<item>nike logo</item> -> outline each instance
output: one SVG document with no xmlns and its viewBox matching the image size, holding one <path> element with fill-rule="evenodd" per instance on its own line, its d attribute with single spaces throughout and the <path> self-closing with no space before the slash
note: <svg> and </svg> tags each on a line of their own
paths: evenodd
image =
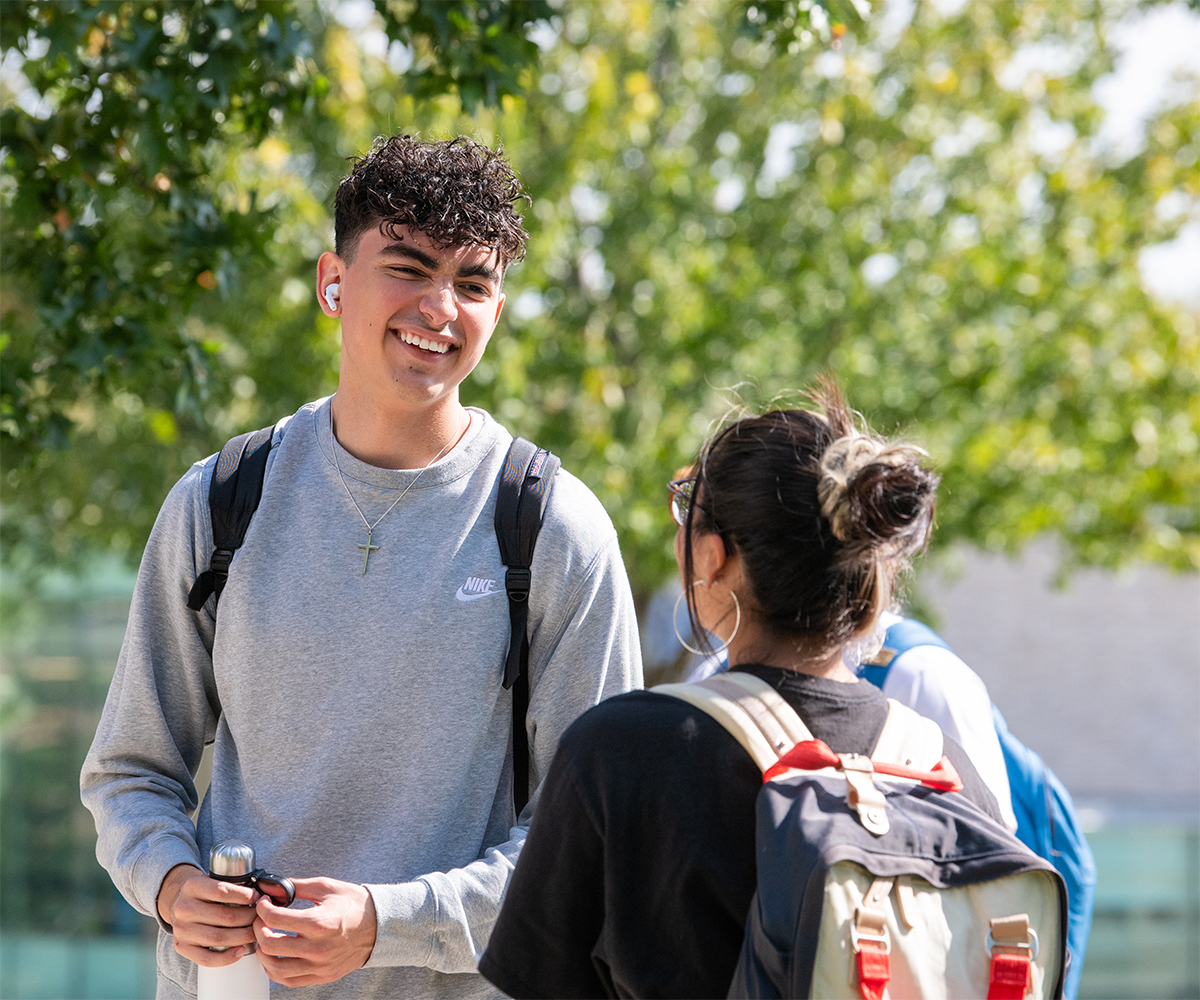
<svg viewBox="0 0 1200 1000">
<path fill-rule="evenodd" d="M 495 580 L 483 578 L 468 577 L 467 581 L 461 585 L 455 595 L 457 600 L 461 602 L 467 602 L 504 592 L 503 588 L 498 587 Z"/>
</svg>

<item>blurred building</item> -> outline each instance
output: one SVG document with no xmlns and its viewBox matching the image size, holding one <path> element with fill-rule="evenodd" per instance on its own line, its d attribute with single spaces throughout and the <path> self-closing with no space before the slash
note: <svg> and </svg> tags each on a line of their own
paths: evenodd
<svg viewBox="0 0 1200 1000">
<path fill-rule="evenodd" d="M 92 818 L 79 801 L 79 771 L 96 728 L 123 637 L 133 582 L 133 574 L 116 565 L 98 567 L 83 580 L 55 575 L 42 599 L 30 600 L 11 578 L 0 591 L 4 616 L 0 620 L 0 885 L 0 996 L 7 998 L 153 997 L 155 990 L 154 921 L 137 913 L 117 892 L 95 857 L 96 836 Z"/>
<path fill-rule="evenodd" d="M 1080 995 L 1086 997 L 1198 997 L 1200 985 L 1200 574 L 1177 575 L 1146 565 L 1118 574 L 1091 569 L 1077 571 L 1060 588 L 1053 584 L 1059 560 L 1051 545 L 1034 545 L 1016 559 L 967 550 L 956 553 L 940 570 L 923 573 L 918 591 L 947 641 L 984 679 L 1014 734 L 1038 751 L 1073 794 L 1097 862 L 1098 880 L 1095 916 Z"/>
<path fill-rule="evenodd" d="M 1071 791 L 1095 813 L 1093 823 L 1137 813 L 1200 817 L 1200 574 L 1180 575 L 1146 565 L 1118 574 L 1094 569 L 1077 570 L 1060 589 L 1053 584 L 1059 561 L 1051 545 L 1035 545 L 1015 559 L 966 550 L 958 552 L 938 570 L 921 576 L 920 595 L 939 619 L 939 632 L 985 681 L 1014 734 L 1038 750 Z"/>
</svg>

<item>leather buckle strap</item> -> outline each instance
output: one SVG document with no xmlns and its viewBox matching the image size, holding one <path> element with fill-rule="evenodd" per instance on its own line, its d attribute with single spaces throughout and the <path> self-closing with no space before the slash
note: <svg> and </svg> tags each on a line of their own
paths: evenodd
<svg viewBox="0 0 1200 1000">
<path fill-rule="evenodd" d="M 995 918 L 990 921 L 986 945 L 990 956 L 988 1000 L 1023 1000 L 1029 989 L 1032 981 L 1032 962 L 1037 956 L 1039 945 L 1037 933 L 1029 925 L 1028 914 L 1019 914 L 1008 917 Z"/>
<path fill-rule="evenodd" d="M 856 754 L 838 754 L 848 784 L 846 801 L 849 807 L 856 811 L 864 827 L 870 832 L 878 836 L 886 834 L 890 828 L 886 812 L 886 802 L 883 794 L 875 785 L 873 780 L 874 768 L 870 758 Z"/>
<path fill-rule="evenodd" d="M 876 878 L 863 898 L 862 904 L 856 908 L 854 921 L 850 928 L 851 943 L 862 1000 L 881 1000 L 890 980 L 890 956 L 891 944 L 887 927 L 886 900 L 895 880 L 888 878 Z"/>
<path fill-rule="evenodd" d="M 899 914 L 906 928 L 911 929 L 916 926 L 917 914 L 915 895 L 909 875 L 900 875 L 896 883 L 896 891 Z"/>
</svg>

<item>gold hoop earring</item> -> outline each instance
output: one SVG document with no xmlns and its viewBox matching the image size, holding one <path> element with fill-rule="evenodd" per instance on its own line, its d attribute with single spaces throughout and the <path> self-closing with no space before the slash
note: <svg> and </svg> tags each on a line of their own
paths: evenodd
<svg viewBox="0 0 1200 1000">
<path fill-rule="evenodd" d="M 691 645 L 684 639 L 678 627 L 678 612 L 680 604 L 686 595 L 687 591 L 682 589 L 674 605 L 673 624 L 678 641 L 687 650 L 695 655 L 703 657 L 710 655 L 714 656 L 723 653 L 734 639 L 740 627 L 741 617 L 740 602 L 734 590 L 730 589 L 730 595 L 734 598 L 736 615 L 734 630 L 730 636 L 721 646 L 706 652 Z M 703 581 L 693 581 L 689 588 Z"/>
</svg>

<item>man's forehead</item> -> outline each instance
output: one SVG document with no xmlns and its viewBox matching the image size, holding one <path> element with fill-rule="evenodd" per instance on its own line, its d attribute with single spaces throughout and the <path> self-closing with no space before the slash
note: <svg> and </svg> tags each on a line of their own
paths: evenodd
<svg viewBox="0 0 1200 1000">
<path fill-rule="evenodd" d="M 435 242 L 419 230 L 404 226 L 390 225 L 383 221 L 375 232 L 377 237 L 372 251 L 379 255 L 409 257 L 419 255 L 441 261 L 452 261 L 462 265 L 490 265 L 498 271 L 503 270 L 499 251 L 495 248 L 474 244 L 442 246 Z"/>
</svg>

